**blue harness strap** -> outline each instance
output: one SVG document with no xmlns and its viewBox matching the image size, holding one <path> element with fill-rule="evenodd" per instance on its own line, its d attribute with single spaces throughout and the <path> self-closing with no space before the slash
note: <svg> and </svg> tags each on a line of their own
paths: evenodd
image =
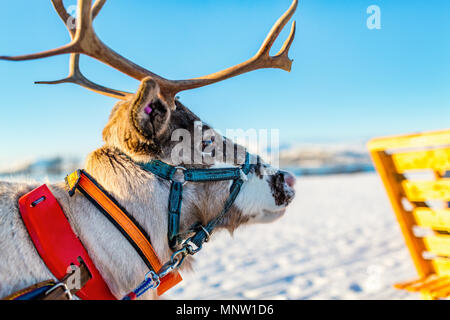
<svg viewBox="0 0 450 320">
<path fill-rule="evenodd" d="M 230 194 L 225 203 L 224 207 L 219 215 L 214 219 L 209 222 L 205 227 L 200 229 L 193 237 L 189 239 L 193 244 L 197 246 L 199 251 L 202 247 L 203 243 L 207 241 L 216 226 L 220 223 L 223 218 L 228 212 L 235 201 L 241 190 L 244 180 L 241 175 L 237 180 L 236 178 L 230 188 Z M 248 175 L 252 166 L 249 160 L 249 155 L 247 152 L 246 156 L 246 160 L 244 164 L 241 168 L 243 174 L 246 176 Z"/>
<path fill-rule="evenodd" d="M 174 175 L 177 170 L 177 167 L 167 164 L 159 160 L 154 160 L 148 163 L 140 164 L 141 168 L 154 174 L 166 180 L 172 181 Z"/>
<path fill-rule="evenodd" d="M 36 300 L 40 298 L 50 289 L 55 285 L 55 284 L 56 283 L 47 281 L 47 282 L 42 283 L 32 287 L 24 289 L 18 292 L 13 295 L 6 298 L 4 299 L 7 300 Z"/>
<path fill-rule="evenodd" d="M 175 181 L 171 183 L 171 188 L 169 196 L 169 211 L 168 230 L 168 234 L 169 246 L 172 248 L 177 245 L 177 238 L 179 231 L 180 219 L 182 199 L 183 183 Z"/>
<path fill-rule="evenodd" d="M 240 178 L 241 172 L 241 168 L 216 168 L 212 169 L 196 169 L 186 170 L 185 177 L 186 181 L 197 182 L 206 182 L 217 181 L 232 180 Z"/>
<path fill-rule="evenodd" d="M 154 160 L 148 163 L 140 164 L 141 168 L 156 175 L 161 178 L 171 182 L 168 209 L 169 214 L 168 221 L 168 239 L 170 248 L 173 250 L 180 241 L 179 236 L 180 217 L 182 200 L 183 185 L 187 182 L 208 182 L 234 180 L 230 189 L 230 193 L 220 214 L 214 219 L 208 223 L 206 227 L 201 227 L 191 240 L 198 248 L 201 248 L 202 244 L 208 239 L 213 230 L 218 224 L 229 210 L 236 199 L 246 178 L 252 166 L 250 163 L 250 154 L 246 153 L 245 163 L 239 167 L 203 169 L 187 169 L 183 167 L 178 167 L 170 165 L 159 160 Z M 173 179 L 177 171 L 182 171 L 183 175 L 184 181 L 178 181 Z"/>
<path fill-rule="evenodd" d="M 231 208 L 232 205 L 236 199 L 240 191 L 243 184 L 243 179 L 239 179 L 234 181 L 230 189 L 230 194 L 225 203 L 225 205 L 220 214 L 214 219 L 209 222 L 205 227 L 200 229 L 190 240 L 193 243 L 200 249 L 205 241 L 206 242 L 210 235 L 214 229 L 228 212 Z"/>
<path fill-rule="evenodd" d="M 141 168 L 154 174 L 166 180 L 173 181 L 174 175 L 178 169 L 182 169 L 184 172 L 184 177 L 185 181 L 194 182 L 206 182 L 219 181 L 239 179 L 241 176 L 241 170 L 243 171 L 241 167 L 222 168 L 202 169 L 186 169 L 182 167 L 178 167 L 167 164 L 159 160 L 155 160 L 144 164 L 140 164 Z"/>
</svg>

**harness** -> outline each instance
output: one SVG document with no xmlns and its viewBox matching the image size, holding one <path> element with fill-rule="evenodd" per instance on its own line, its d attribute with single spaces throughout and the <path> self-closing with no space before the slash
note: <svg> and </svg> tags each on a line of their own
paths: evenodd
<svg viewBox="0 0 450 320">
<path fill-rule="evenodd" d="M 88 174 L 83 170 L 76 171 L 66 177 L 66 182 L 69 188 L 69 195 L 74 196 L 77 189 L 106 216 L 130 243 L 150 270 L 140 285 L 124 297 L 123 300 L 134 300 L 150 289 L 156 289 L 159 296 L 183 280 L 177 271 L 187 256 L 196 254 L 209 239 L 212 233 L 229 211 L 236 199 L 253 165 L 250 162 L 250 155 L 246 153 L 245 163 L 239 167 L 202 169 L 187 169 L 183 167 L 170 165 L 156 159 L 148 163 L 138 163 L 141 168 L 171 183 L 168 207 L 168 239 L 170 247 L 174 252 L 169 260 L 162 266 L 144 229 L 135 221 L 131 215 Z M 75 293 L 82 299 L 115 299 L 81 243 L 71 228 L 61 208 L 48 188 L 44 185 L 23 196 L 19 201 L 21 214 L 31 238 L 41 257 L 49 269 L 60 282 L 46 281 L 22 290 L 6 298 L 8 300 L 57 299 L 71 299 Z M 183 187 L 187 182 L 211 182 L 232 180 L 229 195 L 220 214 L 205 226 L 198 223 L 189 229 L 188 233 L 193 235 L 185 240 L 179 232 Z M 77 271 L 81 278 L 81 288 L 69 288 L 68 283 L 73 282 Z M 70 266 L 74 272 L 68 274 L 63 273 Z"/>
<path fill-rule="evenodd" d="M 177 245 L 181 245 L 181 249 L 175 251 L 169 260 L 158 274 L 151 272 L 147 274 L 143 282 L 133 291 L 128 294 L 124 299 L 127 300 L 142 295 L 146 290 L 157 288 L 161 277 L 180 267 L 185 259 L 188 255 L 194 255 L 202 249 L 204 243 L 208 241 L 213 231 L 220 223 L 231 208 L 241 190 L 243 183 L 247 180 L 247 176 L 254 165 L 250 163 L 250 155 L 247 151 L 244 164 L 238 167 L 224 168 L 200 169 L 187 169 L 183 167 L 170 165 L 159 160 L 154 160 L 148 163 L 143 163 L 139 164 L 142 169 L 151 173 L 171 183 L 168 208 L 168 236 L 169 244 L 172 250 L 176 249 Z M 226 181 L 229 180 L 233 181 L 230 188 L 230 193 L 220 214 L 206 225 L 196 224 L 188 231 L 195 234 L 185 240 L 179 232 L 181 207 L 182 203 L 183 185 L 189 182 L 203 182 Z"/>
<path fill-rule="evenodd" d="M 168 239 L 170 248 L 173 249 L 184 240 L 179 235 L 180 216 L 182 201 L 183 186 L 189 182 L 208 182 L 233 180 L 233 182 L 230 188 L 230 194 L 221 213 L 204 227 L 199 225 L 198 233 L 191 240 L 197 248 L 201 248 L 202 244 L 207 241 L 214 229 L 221 220 L 227 214 L 238 195 L 245 180 L 247 180 L 247 176 L 252 166 L 250 163 L 250 155 L 246 153 L 245 163 L 241 166 L 228 168 L 196 169 L 187 169 L 183 167 L 169 165 L 159 160 L 154 160 L 148 163 L 140 164 L 141 168 L 163 179 L 170 181 L 171 185 L 169 197 L 168 213 L 169 217 L 168 224 Z M 181 173 L 178 178 L 175 177 L 177 173 Z"/>
</svg>

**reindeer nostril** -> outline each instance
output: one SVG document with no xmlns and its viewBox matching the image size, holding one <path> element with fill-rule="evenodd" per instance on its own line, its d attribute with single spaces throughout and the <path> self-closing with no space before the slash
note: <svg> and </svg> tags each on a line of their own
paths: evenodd
<svg viewBox="0 0 450 320">
<path fill-rule="evenodd" d="M 292 174 L 285 172 L 284 175 L 284 179 L 287 185 L 292 188 L 295 186 L 296 180 L 296 179 Z"/>
</svg>

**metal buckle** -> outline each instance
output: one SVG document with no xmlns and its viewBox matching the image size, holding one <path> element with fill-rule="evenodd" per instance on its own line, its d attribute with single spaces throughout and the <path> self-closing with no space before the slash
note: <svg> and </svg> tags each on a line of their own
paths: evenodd
<svg viewBox="0 0 450 320">
<path fill-rule="evenodd" d="M 66 283 L 61 282 L 55 285 L 51 288 L 45 292 L 45 295 L 48 295 L 55 290 L 60 287 L 61 287 L 64 289 L 64 293 L 69 300 L 72 300 L 73 298 L 73 296 L 68 288 Z"/>
<path fill-rule="evenodd" d="M 187 182 L 185 178 L 185 172 L 188 170 L 185 168 L 180 166 L 176 166 L 178 167 L 175 167 L 175 171 L 172 178 L 173 181 L 176 182 L 182 183 L 183 187 Z M 177 172 L 181 171 L 181 174 L 178 175 L 182 176 L 182 180 L 178 181 L 173 179 L 177 173 Z"/>
<path fill-rule="evenodd" d="M 152 288 L 156 288 L 159 287 L 160 283 L 160 276 L 153 271 L 149 271 L 145 276 L 145 280 L 148 280 L 150 278 L 154 284 L 150 287 Z"/>
</svg>

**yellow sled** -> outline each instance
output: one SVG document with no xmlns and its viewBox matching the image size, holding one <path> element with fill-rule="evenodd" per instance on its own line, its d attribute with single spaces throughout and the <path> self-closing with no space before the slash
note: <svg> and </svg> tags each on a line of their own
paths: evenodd
<svg viewBox="0 0 450 320">
<path fill-rule="evenodd" d="M 383 182 L 418 273 L 419 279 L 402 283 L 396 284 L 395 288 L 421 293 L 424 299 L 441 299 L 450 297 L 450 130 L 391 137 L 377 138 L 370 141 L 368 145 L 374 165 Z M 416 180 L 410 176 L 420 176 Z"/>
</svg>

